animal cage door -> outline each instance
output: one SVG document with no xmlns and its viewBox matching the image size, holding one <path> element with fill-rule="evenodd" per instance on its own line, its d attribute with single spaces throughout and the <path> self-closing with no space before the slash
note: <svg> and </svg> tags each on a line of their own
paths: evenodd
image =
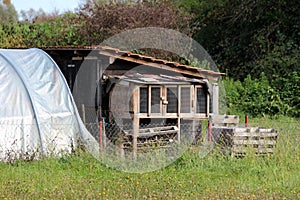
<svg viewBox="0 0 300 200">
<path fill-rule="evenodd" d="M 193 115 L 193 88 L 195 88 L 191 85 L 179 85 L 173 86 L 175 85 L 171 86 L 166 86 L 166 97 L 167 101 L 166 108 L 166 115 L 170 116 L 187 117 L 192 117 Z"/>
<path fill-rule="evenodd" d="M 149 85 L 147 86 L 141 86 L 139 89 L 139 112 L 141 115 L 141 117 L 153 117 L 157 116 L 174 118 L 182 116 L 190 117 L 193 116 L 193 97 L 194 91 L 193 93 L 194 87 L 191 85 L 165 85 L 163 86 Z"/>
<path fill-rule="evenodd" d="M 162 92 L 163 91 L 161 86 L 141 86 L 139 90 L 139 112 L 143 117 L 143 115 L 152 116 L 161 116 L 163 112 L 162 109 L 162 103 L 161 99 L 163 95 Z"/>
<path fill-rule="evenodd" d="M 166 106 L 166 114 L 169 115 L 177 115 L 178 113 L 178 87 L 176 86 L 166 86 L 166 95 L 165 99 L 167 100 L 164 105 Z"/>
<path fill-rule="evenodd" d="M 195 103 L 196 115 L 203 116 L 208 116 L 209 112 L 209 95 L 207 91 L 202 87 L 204 86 L 196 86 L 195 89 Z"/>
</svg>

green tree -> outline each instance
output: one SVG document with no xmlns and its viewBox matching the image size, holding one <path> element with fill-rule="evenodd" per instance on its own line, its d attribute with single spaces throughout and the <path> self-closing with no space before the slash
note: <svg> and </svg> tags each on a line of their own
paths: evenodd
<svg viewBox="0 0 300 200">
<path fill-rule="evenodd" d="M 54 46 L 59 46 L 82 45 L 82 40 L 79 34 L 77 34 L 79 25 L 75 23 L 76 14 L 68 12 L 58 16 L 54 19 L 37 23 L 30 23 L 25 21 L 16 23 L 0 24 L 0 47 L 5 48 L 28 47 Z"/>
<path fill-rule="evenodd" d="M 20 15 L 23 22 L 24 21 L 31 23 L 35 22 L 39 17 L 46 15 L 46 14 L 42 9 L 36 10 L 35 10 L 32 8 L 27 11 L 23 10 L 20 11 Z"/>
<path fill-rule="evenodd" d="M 299 2 L 296 0 L 285 1 L 281 0 L 260 1 L 256 0 L 251 1 L 247 0 L 240 0 L 234 1 L 230 0 L 214 1 L 200 1 L 202 6 L 199 10 L 197 21 L 200 27 L 199 31 L 195 35 L 195 39 L 207 49 L 220 66 L 221 71 L 228 71 L 229 76 L 243 80 L 249 73 L 254 77 L 258 78 L 261 72 L 265 72 L 270 81 L 273 75 L 280 75 L 284 70 L 287 74 L 297 69 L 299 61 L 300 25 L 300 11 Z M 279 62 L 280 57 L 284 57 L 285 62 Z M 271 61 L 274 59 L 278 61 Z"/>
<path fill-rule="evenodd" d="M 79 20 L 82 25 L 79 30 L 79 33 L 89 45 L 97 45 L 107 38 L 128 29 L 147 27 L 160 27 L 174 29 L 190 35 L 194 34 L 190 24 L 192 19 L 190 15 L 184 13 L 174 6 L 171 2 L 163 1 L 156 3 L 151 3 L 125 4 L 95 4 L 88 0 L 86 4 L 82 5 L 78 12 L 80 18 Z"/>
<path fill-rule="evenodd" d="M 0 23 L 9 23 L 16 22 L 18 20 L 18 16 L 17 12 L 14 7 L 10 0 L 2 0 L 4 1 L 0 1 Z"/>
</svg>

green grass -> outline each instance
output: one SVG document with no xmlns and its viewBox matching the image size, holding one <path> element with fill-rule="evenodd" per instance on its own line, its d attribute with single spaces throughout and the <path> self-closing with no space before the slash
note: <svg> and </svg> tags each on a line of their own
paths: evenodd
<svg viewBox="0 0 300 200">
<path fill-rule="evenodd" d="M 276 128 L 279 133 L 278 143 L 274 156 L 258 157 L 250 154 L 244 158 L 235 158 L 223 156 L 216 150 L 205 157 L 200 159 L 198 147 L 193 147 L 174 163 L 163 169 L 142 174 L 132 174 L 114 170 L 105 166 L 88 154 L 82 153 L 58 159 L 51 158 L 40 161 L 28 162 L 18 162 L 14 164 L 0 163 L 0 198 L 5 199 L 300 199 L 300 124 L 298 119 L 282 118 L 274 119 L 266 118 L 250 119 L 250 125 Z"/>
</svg>

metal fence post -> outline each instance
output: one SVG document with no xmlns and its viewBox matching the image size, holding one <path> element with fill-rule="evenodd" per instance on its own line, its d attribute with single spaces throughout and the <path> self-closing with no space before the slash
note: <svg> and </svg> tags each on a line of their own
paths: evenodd
<svg viewBox="0 0 300 200">
<path fill-rule="evenodd" d="M 248 115 L 245 115 L 245 127 L 248 127 L 248 122 L 249 124 L 248 119 Z"/>
<path fill-rule="evenodd" d="M 103 150 L 103 121 L 102 118 L 99 122 L 99 148 L 101 154 Z"/>
</svg>

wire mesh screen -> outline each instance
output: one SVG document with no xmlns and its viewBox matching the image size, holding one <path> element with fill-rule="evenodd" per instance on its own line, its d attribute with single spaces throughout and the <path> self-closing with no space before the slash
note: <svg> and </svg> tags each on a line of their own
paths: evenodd
<svg viewBox="0 0 300 200">
<path fill-rule="evenodd" d="M 213 113 L 213 102 L 214 98 L 213 100 L 213 95 L 211 94 L 209 98 L 209 113 Z"/>
<path fill-rule="evenodd" d="M 99 140 L 99 123 L 86 123 L 84 124 L 86 128 L 98 142 Z"/>
<path fill-rule="evenodd" d="M 127 118 L 131 118 L 130 113 L 132 111 L 133 107 L 131 99 L 132 99 L 131 94 L 132 96 L 132 90 L 129 85 L 129 84 L 125 82 L 125 83 L 116 84 L 110 94 L 109 101 L 110 101 L 109 106 L 109 110 L 116 116 L 114 117 L 120 119 Z"/>
<path fill-rule="evenodd" d="M 97 111 L 95 106 L 89 106 L 82 104 L 81 105 L 77 105 L 77 108 L 80 116 L 84 124 L 85 123 L 96 123 L 98 122 L 97 115 Z"/>
<path fill-rule="evenodd" d="M 206 113 L 207 103 L 207 96 L 203 88 L 202 87 L 200 88 L 201 87 L 197 88 L 197 96 L 196 111 L 198 113 Z"/>
<path fill-rule="evenodd" d="M 148 88 L 141 87 L 140 90 L 140 113 L 148 113 Z"/>
<path fill-rule="evenodd" d="M 177 113 L 178 111 L 178 94 L 177 87 L 168 87 L 167 90 L 167 102 L 168 100 L 167 109 L 167 113 Z"/>
<path fill-rule="evenodd" d="M 197 144 L 202 140 L 202 122 L 197 120 L 189 120 L 181 119 L 180 121 L 181 139 L 184 141 L 189 141 L 190 143 Z"/>
<path fill-rule="evenodd" d="M 161 111 L 160 103 L 161 89 L 160 87 L 151 87 L 151 113 L 160 113 Z"/>
<path fill-rule="evenodd" d="M 137 145 L 138 151 L 142 151 L 144 152 L 150 150 L 155 147 L 156 148 L 168 148 L 174 144 L 178 145 L 179 144 L 185 145 L 194 144 L 198 143 L 201 139 L 201 122 L 197 122 L 193 120 L 181 120 L 179 127 L 176 120 L 161 120 L 157 119 L 149 123 L 145 122 L 140 124 L 137 136 Z M 119 120 L 108 123 L 104 123 L 103 130 L 103 134 L 105 139 L 104 143 L 107 145 L 112 145 L 117 146 L 126 151 L 133 151 L 133 126 L 132 122 L 126 121 L 120 124 L 115 122 L 119 121 Z M 85 124 L 87 128 L 96 139 L 99 142 L 99 125 L 95 123 L 94 124 L 90 123 L 91 124 Z"/>
<path fill-rule="evenodd" d="M 190 100 L 191 96 L 190 87 L 181 87 L 181 91 L 180 89 L 181 95 L 180 94 L 181 98 L 181 102 L 180 109 L 181 113 L 190 113 L 191 105 L 190 106 L 191 102 L 191 98 Z"/>
</svg>

